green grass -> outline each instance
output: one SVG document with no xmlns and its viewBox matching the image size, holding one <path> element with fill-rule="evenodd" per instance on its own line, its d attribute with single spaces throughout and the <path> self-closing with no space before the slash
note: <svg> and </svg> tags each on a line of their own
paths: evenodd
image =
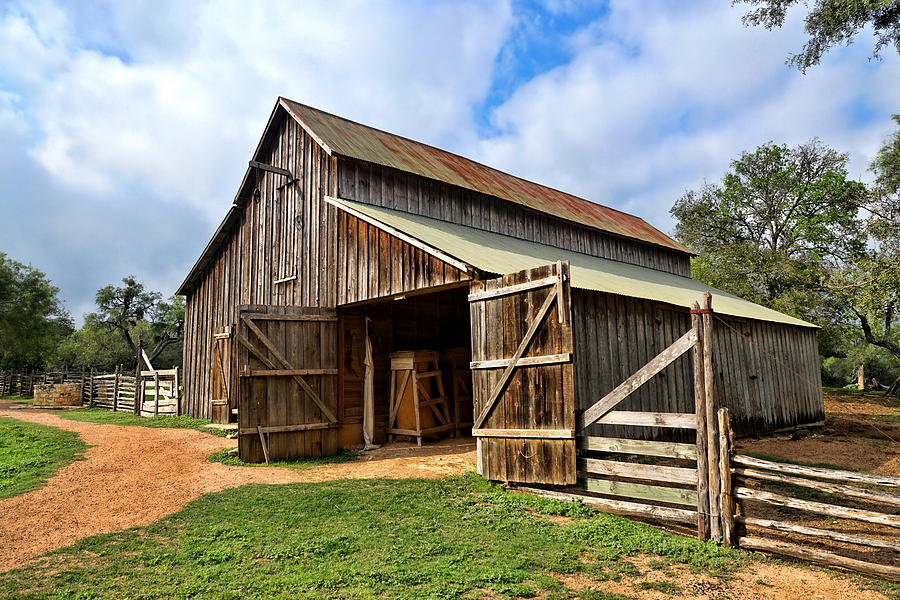
<svg viewBox="0 0 900 600">
<path fill-rule="evenodd" d="M 671 595 L 680 595 L 682 590 L 677 584 L 667 581 L 641 581 L 636 584 L 636 587 L 641 590 L 652 590 Z"/>
<path fill-rule="evenodd" d="M 272 466 L 299 469 L 304 469 L 316 466 L 354 461 L 358 459 L 358 453 L 345 449 L 341 449 L 339 453 L 333 456 L 300 458 L 292 460 L 285 460 L 273 461 L 268 465 L 265 463 L 246 463 L 242 461 L 235 455 L 229 453 L 229 449 L 223 449 L 209 455 L 208 460 L 212 462 L 218 462 L 232 466 L 242 466 L 251 467 Z"/>
<path fill-rule="evenodd" d="M 33 400 L 32 396 L 7 395 L 8 396 L 0 396 L 0 400 L 12 400 L 23 403 L 29 403 Z"/>
<path fill-rule="evenodd" d="M 87 447 L 78 434 L 53 427 L 19 421 L 7 418 L 0 418 L 0 498 L 7 498 L 28 492 L 41 486 L 61 468 L 76 460 L 81 460 Z"/>
<path fill-rule="evenodd" d="M 155 428 L 169 428 L 192 429 L 220 437 L 226 437 L 230 432 L 215 428 L 204 427 L 212 422 L 207 419 L 197 419 L 185 415 L 177 416 L 164 416 L 140 417 L 128 412 L 113 412 L 108 410 L 96 408 L 61 411 L 58 416 L 65 419 L 102 424 L 107 424 L 148 427 Z"/>
<path fill-rule="evenodd" d="M 568 590 L 552 574 L 584 573 L 598 580 L 617 579 L 634 567 L 622 558 L 644 553 L 720 576 L 746 564 L 747 554 L 590 510 L 581 505 L 510 494 L 471 474 L 437 480 L 351 480 L 283 485 L 249 485 L 201 497 L 177 513 L 146 527 L 90 537 L 17 570 L 0 575 L 0 594 L 12 598 L 213 598 L 430 599 L 491 597 L 610 598 L 615 596 Z M 564 524 L 553 523 L 545 515 L 569 516 Z"/>
</svg>

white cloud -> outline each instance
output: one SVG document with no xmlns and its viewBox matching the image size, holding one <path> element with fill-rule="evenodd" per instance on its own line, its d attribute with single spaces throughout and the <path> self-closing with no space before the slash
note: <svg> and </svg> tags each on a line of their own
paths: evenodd
<svg viewBox="0 0 900 600">
<path fill-rule="evenodd" d="M 720 4 L 686 7 L 681 3 L 654 3 L 652 7 L 621 1 L 611 3 L 609 16 L 572 35 L 573 61 L 529 81 L 493 112 L 492 120 L 502 134 L 482 141 L 472 150 L 486 162 L 524 176 L 643 216 L 665 230 L 672 225 L 666 211 L 685 189 L 722 176 L 732 158 L 769 140 L 795 144 L 816 136 L 851 155 L 851 175 L 863 178 L 869 160 L 886 132 L 894 127 L 886 116 L 900 105 L 900 60 L 893 54 L 880 64 L 867 64 L 865 38 L 849 49 L 837 49 L 805 76 L 783 65 L 785 58 L 803 43 L 802 23 L 794 19 L 778 30 L 746 29 L 740 24 L 741 9 Z M 865 101 L 882 120 L 862 126 L 854 123 L 854 104 Z"/>
</svg>

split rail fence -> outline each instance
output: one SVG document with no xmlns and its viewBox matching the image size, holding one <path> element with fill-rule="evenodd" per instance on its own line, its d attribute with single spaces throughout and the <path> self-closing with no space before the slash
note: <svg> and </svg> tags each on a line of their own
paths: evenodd
<svg viewBox="0 0 900 600">
<path fill-rule="evenodd" d="M 714 319 L 710 296 L 705 295 L 702 309 L 697 303 L 692 307 L 692 329 L 579 416 L 576 426 L 578 486 L 514 486 L 520 490 L 561 500 L 578 501 L 606 512 L 695 528 L 698 537 L 742 548 L 795 558 L 900 582 L 900 546 L 896 530 L 900 525 L 899 478 L 787 464 L 734 454 L 731 417 L 728 409 L 715 406 L 715 369 L 713 363 Z M 690 352 L 693 360 L 695 413 L 616 412 L 615 407 L 653 377 Z M 593 423 L 695 431 L 695 443 L 658 441 L 594 436 L 589 431 Z"/>
<path fill-rule="evenodd" d="M 33 397 L 35 385 L 58 383 L 73 383 L 82 385 L 82 406 L 101 408 L 117 412 L 130 412 L 144 416 L 167 415 L 180 415 L 181 393 L 182 392 L 180 368 L 164 370 L 141 371 L 139 392 L 141 400 L 140 411 L 135 410 L 136 375 L 118 368 L 113 373 L 99 373 L 92 370 L 68 371 L 62 370 L 43 373 L 0 372 L 0 396 Z"/>
</svg>

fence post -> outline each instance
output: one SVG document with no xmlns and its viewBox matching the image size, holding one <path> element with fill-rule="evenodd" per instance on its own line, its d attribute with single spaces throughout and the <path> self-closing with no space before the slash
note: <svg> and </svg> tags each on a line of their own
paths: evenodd
<svg viewBox="0 0 900 600">
<path fill-rule="evenodd" d="M 142 344 L 142 340 L 140 337 L 138 341 L 136 360 L 137 358 L 135 376 L 134 408 L 133 413 L 137 416 L 141 416 L 142 410 L 143 389 L 142 368 L 142 364 L 141 366 L 143 351 Z"/>
<path fill-rule="evenodd" d="M 118 401 L 120 386 L 121 368 L 121 364 L 116 366 L 114 381 L 113 406 L 113 412 L 117 412 Z"/>
<path fill-rule="evenodd" d="M 181 413 L 181 400 L 180 377 L 180 367 L 175 366 L 175 370 L 174 381 L 173 385 L 174 385 L 173 393 L 175 397 L 175 415 L 180 417 Z"/>
<path fill-rule="evenodd" d="M 722 538 L 725 545 L 730 547 L 734 545 L 734 501 L 732 491 L 732 479 L 730 459 L 733 445 L 733 433 L 731 427 L 730 411 L 726 406 L 718 410 L 719 444 L 719 468 L 721 489 L 720 496 L 720 507 L 722 526 Z"/>
<path fill-rule="evenodd" d="M 158 416 L 159 412 L 159 399 L 160 389 L 159 376 L 158 371 L 154 371 L 154 381 L 155 389 L 154 400 L 155 398 L 154 407 L 154 416 Z"/>
<path fill-rule="evenodd" d="M 88 404 L 89 408 L 92 408 L 94 404 L 94 377 L 95 371 L 94 367 L 91 367 L 90 374 L 89 384 L 88 399 Z"/>
<path fill-rule="evenodd" d="M 712 297 L 710 293 L 706 292 L 703 297 L 702 317 L 703 329 L 703 361 L 707 431 L 707 442 L 709 485 L 710 521 L 710 536 L 715 541 L 721 541 L 720 502 L 719 452 L 718 437 L 718 427 L 716 415 L 715 376 L 713 361 L 714 339 L 715 332 L 713 322 Z"/>
<path fill-rule="evenodd" d="M 703 345 L 702 324 L 700 312 L 700 305 L 695 301 L 692 306 L 691 320 L 692 330 L 698 335 L 693 347 L 694 387 L 695 410 L 697 422 L 696 435 L 698 481 L 697 485 L 698 499 L 698 524 L 698 538 L 702 540 L 708 539 L 709 498 L 708 479 L 708 459 L 706 447 L 707 439 L 706 411 L 703 358 Z"/>
</svg>

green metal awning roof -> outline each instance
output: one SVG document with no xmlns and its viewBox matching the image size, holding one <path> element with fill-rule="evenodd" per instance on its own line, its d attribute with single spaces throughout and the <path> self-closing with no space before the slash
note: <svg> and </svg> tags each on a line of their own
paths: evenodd
<svg viewBox="0 0 900 600">
<path fill-rule="evenodd" d="M 652 300 L 689 308 L 694 301 L 701 301 L 704 292 L 713 293 L 713 309 L 720 314 L 807 327 L 817 326 L 705 285 L 693 279 L 627 263 L 601 258 L 426 217 L 346 200 L 328 198 L 329 202 L 406 234 L 444 254 L 487 273 L 507 274 L 566 259 L 570 262 L 571 283 L 572 287 Z"/>
</svg>

